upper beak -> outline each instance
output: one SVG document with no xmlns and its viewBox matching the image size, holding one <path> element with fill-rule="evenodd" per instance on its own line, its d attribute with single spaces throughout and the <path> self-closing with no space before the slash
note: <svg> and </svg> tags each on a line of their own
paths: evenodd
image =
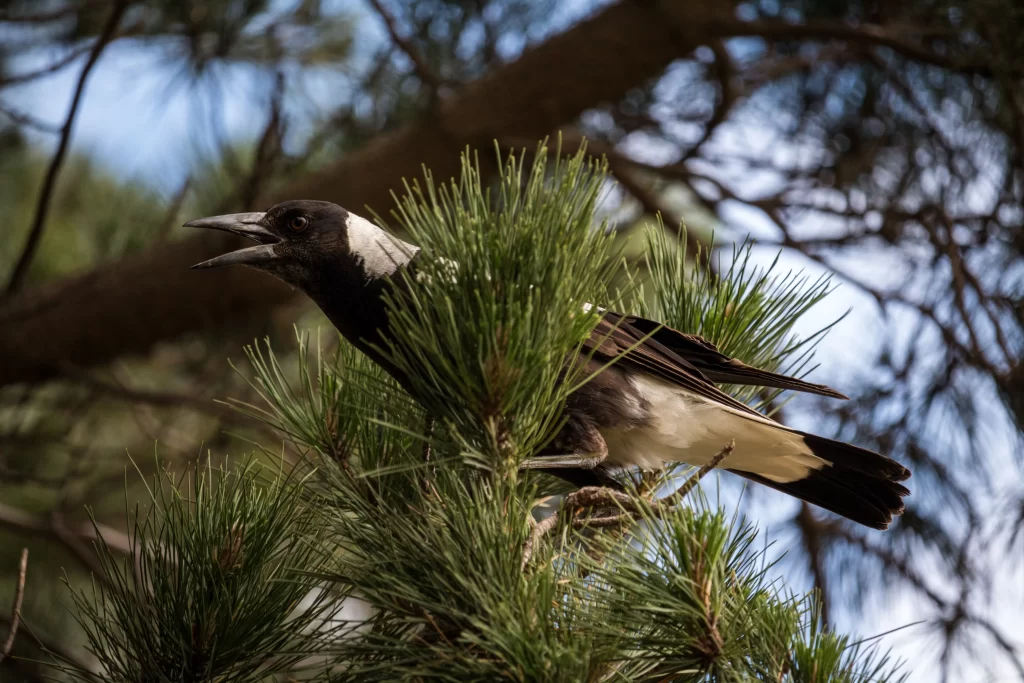
<svg viewBox="0 0 1024 683">
<path fill-rule="evenodd" d="M 193 268 L 210 268 L 236 264 L 255 265 L 277 258 L 273 246 L 281 241 L 278 236 L 265 228 L 260 223 L 265 215 L 263 211 L 215 216 L 199 219 L 185 223 L 184 227 L 206 228 L 225 231 L 245 237 L 257 242 L 258 246 L 240 249 L 191 266 Z"/>
</svg>

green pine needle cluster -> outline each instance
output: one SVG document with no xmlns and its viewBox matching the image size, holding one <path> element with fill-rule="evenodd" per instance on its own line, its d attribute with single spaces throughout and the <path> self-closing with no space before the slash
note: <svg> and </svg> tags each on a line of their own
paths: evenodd
<svg viewBox="0 0 1024 683">
<path fill-rule="evenodd" d="M 417 402 L 342 339 L 330 357 L 299 333 L 297 359 L 282 361 L 268 343 L 246 349 L 260 403 L 235 406 L 275 429 L 304 456 L 298 472 L 258 487 L 250 472 L 201 478 L 189 493 L 155 493 L 153 511 L 133 528 L 138 561 L 103 554 L 113 587 L 75 598 L 83 624 L 111 680 L 262 681 L 287 669 L 293 679 L 359 683 L 379 681 L 688 682 L 762 681 L 808 683 L 902 680 L 887 659 L 821 627 L 813 595 L 791 596 L 777 583 L 751 526 L 697 501 L 668 506 L 642 486 L 589 508 L 561 509 L 562 501 L 539 496 L 545 473 L 518 474 L 516 466 L 556 430 L 569 387 L 585 378 L 566 376 L 565 360 L 589 334 L 596 320 L 583 304 L 616 302 L 612 285 L 622 268 L 605 227 L 592 221 L 604 181 L 603 168 L 580 153 L 567 159 L 540 148 L 531 161 L 512 157 L 502 164 L 497 185 L 486 191 L 477 165 L 466 158 L 458 181 L 410 186 L 396 217 L 423 251 L 410 279 L 390 293 L 396 343 L 384 351 L 409 377 Z M 683 331 L 704 333 L 727 352 L 769 368 L 783 367 L 813 345 L 792 338 L 793 320 L 824 295 L 827 287 L 748 268 L 749 252 L 716 278 L 697 275 L 668 237 L 654 237 L 651 247 L 653 314 Z M 359 617 L 343 617 L 325 596 L 296 611 L 300 599 L 314 591 L 363 606 Z"/>
<path fill-rule="evenodd" d="M 160 476 L 152 483 L 149 509 L 134 508 L 130 533 L 132 557 L 127 557 L 101 543 L 97 545 L 105 582 L 94 582 L 91 590 L 72 590 L 71 596 L 91 652 L 100 660 L 104 680 L 124 683 L 208 681 L 239 683 L 266 681 L 268 671 L 284 671 L 330 643 L 331 632 L 320 625 L 332 604 L 302 570 L 315 570 L 326 535 L 301 497 L 302 481 L 273 472 L 268 479 L 257 467 L 244 465 L 230 471 L 195 467 L 183 481 Z M 94 680 L 87 673 L 72 671 L 79 680 Z M 297 610 L 303 599 L 309 604 Z"/>
<path fill-rule="evenodd" d="M 394 291 L 390 309 L 395 338 L 388 357 L 411 379 L 413 392 L 461 441 L 466 455 L 478 457 L 482 464 L 515 470 L 515 456 L 533 452 L 553 435 L 565 399 L 579 376 L 563 377 L 563 360 L 587 338 L 597 321 L 596 312 L 586 313 L 585 303 L 610 299 L 610 284 L 620 266 L 614 240 L 604 226 L 593 226 L 594 212 L 604 187 L 604 166 L 581 152 L 567 160 L 557 151 L 549 162 L 547 149 L 541 145 L 531 163 L 511 155 L 499 165 L 497 187 L 484 188 L 479 165 L 464 155 L 460 179 L 437 184 L 427 172 L 424 183 L 412 183 L 394 216 L 421 250 L 414 279 Z"/>
<path fill-rule="evenodd" d="M 381 368 L 343 341 L 336 345 L 332 358 L 325 358 L 318 337 L 315 364 L 309 359 L 309 335 L 296 328 L 298 376 L 293 381 L 273 353 L 268 338 L 263 349 L 258 344 L 246 347 L 245 352 L 256 377 L 249 383 L 263 402 L 262 406 L 236 400 L 226 402 L 256 420 L 266 423 L 303 449 L 311 449 L 320 455 L 344 462 L 356 451 L 366 451 L 377 457 L 388 451 L 387 444 L 375 439 L 383 434 L 379 421 L 396 425 L 411 415 L 421 415 L 423 411 Z M 364 407 L 382 396 L 380 413 L 370 416 L 365 413 Z M 371 438 L 369 445 L 360 449 L 356 445 L 364 438 Z M 423 419 L 415 421 L 416 429 L 422 429 Z"/>
<path fill-rule="evenodd" d="M 755 367 L 800 377 L 810 371 L 815 345 L 838 320 L 802 339 L 793 334 L 794 326 L 801 316 L 824 299 L 832 289 L 827 274 L 813 280 L 796 272 L 778 273 L 778 256 L 766 267 L 756 267 L 751 260 L 754 244 L 750 239 L 732 248 L 727 266 L 723 268 L 721 251 L 698 245 L 697 264 L 687 254 L 687 231 L 681 230 L 679 239 L 665 232 L 659 221 L 658 228 L 648 230 L 647 262 L 649 267 L 651 297 L 640 300 L 644 315 L 684 332 L 699 335 L 716 345 L 724 353 Z M 725 390 L 740 400 L 753 402 L 760 406 L 769 406 L 782 391 L 745 386 L 724 386 Z M 700 266 L 701 254 L 707 254 L 710 267 Z"/>
<path fill-rule="evenodd" d="M 642 508 L 646 532 L 632 544 L 619 544 L 598 563 L 589 559 L 591 574 L 606 593 L 600 607 L 610 638 L 618 634 L 628 654 L 618 671 L 626 681 L 740 681 L 845 682 L 896 680 L 887 657 L 851 644 L 845 636 L 823 630 L 814 595 L 785 596 L 772 577 L 773 565 L 766 562 L 765 551 L 756 549 L 757 533 L 748 523 L 702 505 L 674 507 L 668 515 L 655 515 L 650 507 Z"/>
</svg>

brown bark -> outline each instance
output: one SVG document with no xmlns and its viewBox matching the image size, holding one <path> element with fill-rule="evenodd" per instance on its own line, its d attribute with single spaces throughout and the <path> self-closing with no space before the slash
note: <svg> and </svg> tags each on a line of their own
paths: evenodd
<svg viewBox="0 0 1024 683">
<path fill-rule="evenodd" d="M 383 215 L 391 208 L 391 191 L 401 191 L 401 179 L 419 177 L 424 164 L 440 179 L 457 172 L 459 153 L 468 145 L 488 150 L 495 138 L 539 139 L 594 106 L 621 98 L 629 89 L 659 75 L 667 65 L 710 37 L 707 27 L 732 13 L 727 3 L 690 3 L 648 0 L 624 0 L 525 53 L 520 59 L 462 87 L 454 96 L 441 102 L 434 116 L 378 138 L 330 167 L 297 180 L 272 200 L 301 197 L 334 201 L 358 212 L 368 205 Z M 266 315 L 270 308 L 289 301 L 294 293 L 268 276 L 240 268 L 195 272 L 187 266 L 223 252 L 232 242 L 219 235 L 196 235 L 50 285 L 23 291 L 0 303 L 0 385 L 53 378 L 69 363 L 80 368 L 103 364 L 125 354 L 145 352 L 156 343 L 244 316 Z"/>
</svg>

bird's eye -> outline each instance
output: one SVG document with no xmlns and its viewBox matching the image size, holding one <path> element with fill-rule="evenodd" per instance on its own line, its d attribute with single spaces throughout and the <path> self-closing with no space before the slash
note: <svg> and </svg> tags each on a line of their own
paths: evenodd
<svg viewBox="0 0 1024 683">
<path fill-rule="evenodd" d="M 308 226 L 308 221 L 305 217 L 301 216 L 295 216 L 290 219 L 288 223 L 290 229 L 297 232 L 304 230 Z"/>
</svg>

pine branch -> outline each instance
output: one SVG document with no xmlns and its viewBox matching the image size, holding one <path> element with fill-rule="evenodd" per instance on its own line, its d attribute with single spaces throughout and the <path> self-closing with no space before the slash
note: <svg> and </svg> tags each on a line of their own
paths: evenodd
<svg viewBox="0 0 1024 683">
<path fill-rule="evenodd" d="M 562 512 L 555 512 L 536 524 L 523 548 L 522 567 L 526 568 L 540 540 L 557 526 L 564 511 L 572 513 L 578 509 L 613 510 L 617 513 L 596 516 L 572 517 L 573 529 L 621 527 L 637 520 L 639 514 L 652 519 L 656 518 L 684 500 L 702 479 L 732 453 L 735 445 L 733 440 L 691 476 L 672 494 L 654 501 L 639 499 L 613 489 L 597 487 L 585 487 L 566 495 L 562 505 Z"/>
<path fill-rule="evenodd" d="M 137 680 L 139 670 L 160 672 L 173 680 L 249 680 L 283 660 L 298 664 L 299 649 L 325 656 L 316 662 L 338 681 L 463 680 L 698 682 L 759 681 L 900 681 L 887 658 L 824 629 L 814 596 L 792 596 L 781 589 L 750 524 L 708 507 L 695 485 L 733 451 L 730 444 L 669 494 L 656 499 L 672 473 L 633 492 L 588 487 L 569 493 L 556 512 L 531 526 L 541 478 L 518 470 L 559 429 L 567 393 L 583 378 L 566 377 L 566 363 L 595 324 L 583 303 L 618 304 L 611 282 L 621 265 L 603 227 L 593 220 L 605 170 L 577 156 L 546 155 L 543 146 L 527 165 L 524 156 L 501 164 L 497 186 L 485 191 L 478 169 L 467 158 L 457 181 L 409 185 L 395 218 L 421 249 L 414 269 L 390 294 L 392 346 L 380 350 L 408 379 L 411 396 L 342 339 L 329 358 L 318 343 L 313 360 L 307 336 L 297 332 L 298 352 L 287 361 L 266 342 L 246 349 L 258 402 L 233 404 L 308 452 L 301 486 L 269 485 L 264 495 L 244 473 L 232 483 L 199 486 L 194 507 L 181 496 L 154 494 L 155 515 L 134 523 L 132 540 L 140 559 L 136 568 L 101 553 L 112 589 L 102 610 L 80 596 L 77 605 L 93 647 L 113 681 Z M 654 306 L 740 357 L 784 365 L 809 345 L 790 336 L 795 319 L 828 288 L 749 267 L 749 247 L 716 280 L 691 274 L 682 244 L 652 243 Z M 284 565 L 253 558 L 252 545 L 286 549 L 288 558 L 308 571 L 289 575 L 294 591 L 325 587 L 340 596 L 357 596 L 367 609 L 357 618 L 330 612 L 323 604 L 296 612 L 311 634 L 280 618 L 287 590 L 260 601 Z M 157 624 L 159 650 L 147 639 Z"/>
<path fill-rule="evenodd" d="M 110 681 L 165 680 L 193 681 L 222 680 L 256 683 L 275 671 L 283 671 L 323 648 L 334 630 L 322 621 L 331 610 L 331 596 L 318 588 L 308 575 L 320 565 L 325 533 L 316 523 L 315 509 L 302 506 L 301 479 L 288 477 L 261 482 L 259 468 L 245 467 L 233 471 L 194 468 L 190 479 L 153 481 L 151 511 L 135 515 L 131 537 L 134 561 L 125 561 L 101 542 L 98 549 L 109 587 L 102 594 L 71 587 L 73 602 L 88 643 Z M 89 676 L 73 667 L 61 667 L 79 681 Z M 312 593 L 316 595 L 302 611 L 295 608 Z"/>
<path fill-rule="evenodd" d="M 567 392 L 576 384 L 575 376 L 563 377 L 563 359 L 587 338 L 598 317 L 584 310 L 585 301 L 613 301 L 612 283 L 619 267 L 616 249 L 606 230 L 594 228 L 594 211 L 603 186 L 605 169 L 580 151 L 566 162 L 557 150 L 550 156 L 542 144 L 528 166 L 524 156 L 511 156 L 499 165 L 497 188 L 485 191 L 479 167 L 467 153 L 458 180 L 436 184 L 430 174 L 408 186 L 394 217 L 420 249 L 414 278 L 391 291 L 389 313 L 392 320 L 392 347 L 381 351 L 412 383 L 411 390 L 420 404 L 431 406 L 461 441 L 465 456 L 475 458 L 481 466 L 507 471 L 553 436 Z"/>
</svg>

